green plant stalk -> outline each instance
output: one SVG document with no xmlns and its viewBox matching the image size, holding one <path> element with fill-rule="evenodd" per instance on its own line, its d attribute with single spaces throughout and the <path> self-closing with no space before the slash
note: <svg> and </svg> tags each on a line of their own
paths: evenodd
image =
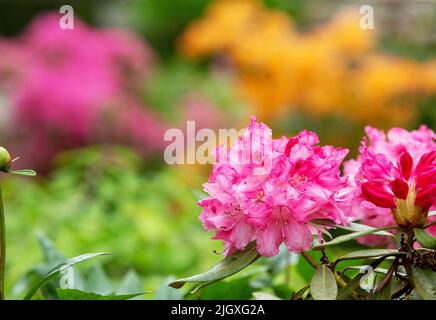
<svg viewBox="0 0 436 320">
<path fill-rule="evenodd" d="M 0 300 L 4 300 L 4 275 L 5 271 L 6 253 L 6 244 L 5 223 L 4 210 L 1 186 L 0 187 Z"/>
<path fill-rule="evenodd" d="M 412 255 L 414 239 L 414 231 L 415 230 L 411 229 L 406 232 L 407 247 L 406 245 L 407 253 L 407 254 L 403 263 L 406 270 L 407 275 L 409 279 L 409 281 L 413 289 L 415 286 L 413 281 L 412 272 L 412 268 L 413 260 Z"/>
<path fill-rule="evenodd" d="M 304 252 L 301 252 L 301 254 L 306 261 L 315 269 L 317 269 L 319 266 L 317 262 L 306 252 L 302 251 Z"/>
</svg>

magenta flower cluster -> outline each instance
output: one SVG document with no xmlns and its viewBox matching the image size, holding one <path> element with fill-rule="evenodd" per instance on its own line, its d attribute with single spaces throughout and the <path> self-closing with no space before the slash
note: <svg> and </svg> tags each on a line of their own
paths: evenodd
<svg viewBox="0 0 436 320">
<path fill-rule="evenodd" d="M 319 231 L 306 222 L 315 219 L 330 219 L 339 224 L 345 224 L 351 220 L 350 209 L 352 190 L 347 184 L 347 179 L 341 176 L 339 168 L 349 150 L 327 146 L 318 146 L 319 140 L 314 132 L 304 131 L 292 139 L 285 138 L 273 139 L 271 130 L 253 117 L 247 131 L 228 149 L 224 146 L 219 147 L 216 154 L 217 160 L 205 189 L 210 196 L 199 203 L 204 208 L 200 217 L 206 230 L 217 230 L 214 238 L 224 241 L 224 253 L 228 255 L 245 247 L 250 242 L 256 240 L 258 252 L 262 255 L 273 256 L 278 253 L 280 244 L 284 242 L 290 251 L 299 252 L 308 250 L 312 246 L 313 235 Z"/>
<path fill-rule="evenodd" d="M 153 54 L 149 47 L 139 38 L 127 31 L 91 28 L 75 18 L 74 30 L 62 30 L 59 26 L 59 14 L 48 14 L 36 18 L 24 34 L 16 39 L 0 39 L 0 86 L 7 91 L 10 102 L 9 119 L 6 132 L 14 142 L 10 147 L 14 154 L 20 154 L 25 159 L 32 159 L 32 165 L 40 169 L 47 165 L 56 153 L 63 150 L 100 142 L 121 143 L 133 146 L 141 154 L 146 155 L 163 148 L 162 139 L 163 126 L 156 115 L 142 104 L 140 98 L 140 88 L 149 76 L 154 62 Z"/>
<path fill-rule="evenodd" d="M 422 212 L 436 209 L 436 152 L 435 133 L 424 125 L 417 130 L 409 131 L 399 128 L 392 128 L 386 135 L 383 131 L 367 126 L 366 131 L 367 136 L 362 141 L 362 145 L 359 150 L 360 154 L 356 160 L 350 160 L 344 163 L 344 172 L 349 178 L 350 183 L 356 191 L 354 209 L 356 217 L 369 226 L 381 227 L 395 224 L 394 213 L 401 214 L 400 210 L 408 209 L 412 214 L 414 209 L 419 217 Z M 362 244 L 384 246 L 392 244 L 390 238 L 371 235 L 357 240 Z M 398 217 L 399 222 L 408 223 L 401 219 L 406 213 Z M 436 234 L 436 227 L 431 227 L 430 232 Z M 403 202 L 407 204 L 415 208 L 404 208 Z"/>
<path fill-rule="evenodd" d="M 215 231 L 214 239 L 224 242 L 224 254 L 229 255 L 246 247 L 249 242 L 256 241 L 258 254 L 270 257 L 277 254 L 282 243 L 292 252 L 308 251 L 313 244 L 313 236 L 317 234 L 321 242 L 320 230 L 309 222 L 314 219 L 329 219 L 340 225 L 345 225 L 356 219 L 375 226 L 394 225 L 392 212 L 397 209 L 398 199 L 407 198 L 409 193 L 415 192 L 414 205 L 420 213 L 426 213 L 435 202 L 435 176 L 436 165 L 434 157 L 436 150 L 434 133 L 425 127 L 410 133 L 402 129 L 391 129 L 388 141 L 381 131 L 367 127 L 370 144 L 364 139 L 358 159 L 346 162 L 345 175 L 341 174 L 341 164 L 348 153 L 347 149 L 328 146 L 320 146 L 318 137 L 315 133 L 304 130 L 294 137 L 273 139 L 271 129 L 252 118 L 249 127 L 242 136 L 229 147 L 223 145 L 218 148 L 215 155 L 217 160 L 209 180 L 204 187 L 209 196 L 198 203 L 203 207 L 200 218 L 206 231 Z"/>
</svg>

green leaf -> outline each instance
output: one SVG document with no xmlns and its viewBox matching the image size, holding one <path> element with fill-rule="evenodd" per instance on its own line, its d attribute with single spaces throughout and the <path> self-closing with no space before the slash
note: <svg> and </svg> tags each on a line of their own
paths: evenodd
<svg viewBox="0 0 436 320">
<path fill-rule="evenodd" d="M 352 222 L 348 225 L 350 226 L 346 226 L 342 227 L 343 229 L 348 230 L 354 231 L 356 232 L 373 231 L 372 234 L 384 236 L 388 236 L 393 237 L 395 236 L 391 233 L 386 231 L 374 231 L 376 228 L 362 224 Z"/>
<path fill-rule="evenodd" d="M 143 281 L 139 276 L 134 270 L 130 270 L 124 277 L 120 285 L 116 290 L 116 294 L 127 294 L 130 292 L 141 292 L 144 288 Z"/>
<path fill-rule="evenodd" d="M 56 249 L 51 240 L 42 232 L 38 232 L 37 235 L 38 242 L 43 252 L 45 261 L 49 264 L 54 265 L 66 259 L 66 257 Z"/>
<path fill-rule="evenodd" d="M 413 281 L 415 285 L 415 289 L 424 300 L 436 300 L 436 273 L 430 269 L 426 269 L 412 268 L 412 275 Z"/>
<path fill-rule="evenodd" d="M 350 295 L 350 294 L 358 288 L 360 284 L 360 280 L 366 275 L 366 273 L 363 273 L 356 275 L 354 278 L 349 281 L 345 287 L 340 289 L 337 298 L 337 300 L 346 300 Z"/>
<path fill-rule="evenodd" d="M 325 265 L 322 265 L 318 267 L 313 276 L 310 285 L 310 290 L 312 297 L 316 300 L 335 300 L 338 293 L 338 289 L 336 281 L 334 276 L 331 270 Z"/>
<path fill-rule="evenodd" d="M 371 228 L 367 230 L 360 231 L 351 233 L 346 235 L 340 236 L 336 238 L 331 241 L 318 245 L 313 248 L 315 250 L 319 250 L 327 246 L 335 245 L 338 244 L 358 238 L 364 236 L 371 234 L 374 234 L 380 231 L 391 229 L 395 228 L 390 226 L 389 226 L 387 227 L 375 228 Z"/>
<path fill-rule="evenodd" d="M 433 236 L 424 230 L 420 228 L 414 228 L 414 231 L 416 238 L 420 245 L 426 248 L 432 249 L 436 249 L 436 237 Z"/>
<path fill-rule="evenodd" d="M 250 277 L 241 276 L 241 277 L 230 278 L 223 281 L 219 281 L 205 288 L 199 292 L 196 296 L 203 300 L 216 300 L 223 299 L 223 297 L 228 300 L 248 300 L 252 298 L 253 294 L 256 290 L 249 285 Z"/>
<path fill-rule="evenodd" d="M 344 272 L 349 269 L 360 270 L 361 270 L 366 266 L 362 265 L 360 266 L 350 266 L 346 267 L 343 271 Z M 377 268 L 373 270 L 373 272 L 382 274 L 386 274 L 388 271 L 388 269 L 384 268 Z M 402 272 L 397 271 L 396 274 L 400 275 L 401 276 L 407 277 L 407 274 Z"/>
<path fill-rule="evenodd" d="M 87 254 L 84 254 L 67 260 L 59 264 L 47 273 L 36 285 L 32 287 L 23 299 L 26 300 L 30 300 L 37 291 L 43 284 L 51 279 L 61 272 L 65 270 L 74 265 L 93 258 L 98 256 L 107 255 L 109 253 L 91 253 Z"/>
<path fill-rule="evenodd" d="M 391 293 L 392 281 L 388 281 L 390 282 L 381 290 L 377 292 L 373 295 L 372 300 L 391 300 Z"/>
<path fill-rule="evenodd" d="M 253 292 L 253 295 L 256 300 L 283 300 L 274 295 L 269 293 L 257 291 L 258 292 Z"/>
<path fill-rule="evenodd" d="M 111 281 L 104 270 L 100 263 L 95 263 L 87 270 L 86 275 L 86 279 L 87 279 L 85 287 L 85 291 L 103 295 L 111 294 L 114 290 L 114 287 L 111 282 Z M 143 289 L 136 291 L 139 292 Z"/>
<path fill-rule="evenodd" d="M 307 290 L 309 289 L 310 285 L 311 284 L 307 285 L 298 291 L 294 294 L 292 296 L 292 300 L 298 300 L 302 299 Z"/>
<path fill-rule="evenodd" d="M 342 275 L 346 280 L 348 285 L 340 289 L 337 300 L 344 300 L 348 298 L 350 294 L 354 291 L 360 295 L 366 297 L 367 295 L 366 291 L 362 290 L 360 287 L 360 282 L 363 277 L 367 275 L 369 270 L 377 268 L 379 264 L 383 262 L 384 258 L 382 257 L 373 262 L 372 262 L 370 266 L 365 266 L 365 272 L 360 273 L 353 278 L 354 279 L 348 279 L 343 273 Z M 347 271 L 346 270 L 345 268 L 343 272 Z M 349 267 L 347 268 L 351 268 L 353 267 Z"/>
<path fill-rule="evenodd" d="M 401 252 L 395 249 L 366 249 L 364 250 L 360 250 L 349 253 L 342 257 L 338 259 L 337 258 L 337 262 L 344 260 L 363 259 L 375 258 L 389 256 L 396 256 L 403 255 L 407 254 L 405 252 Z"/>
<path fill-rule="evenodd" d="M 180 288 L 187 282 L 196 282 L 205 283 L 218 281 L 228 277 L 242 270 L 258 259 L 260 256 L 256 250 L 256 245 L 254 241 L 247 246 L 245 250 L 236 252 L 231 256 L 225 258 L 216 264 L 209 270 L 201 274 L 192 276 L 187 278 L 179 279 L 170 283 L 169 285 L 174 288 Z"/>
<path fill-rule="evenodd" d="M 320 231 L 322 233 L 326 235 L 331 239 L 332 239 L 332 237 L 331 233 L 327 231 L 327 230 L 324 225 L 318 224 L 314 222 L 309 221 L 308 224 Z"/>
<path fill-rule="evenodd" d="M 141 295 L 146 294 L 145 292 L 129 294 L 117 295 L 101 295 L 96 293 L 78 290 L 76 289 L 64 289 L 58 288 L 57 291 L 58 295 L 61 300 L 127 300 Z"/>
<path fill-rule="evenodd" d="M 354 232 L 369 231 L 374 230 L 373 234 L 380 235 L 389 236 L 393 237 L 394 235 L 388 232 L 384 231 L 374 231 L 376 228 L 362 224 L 352 222 L 348 225 L 337 225 L 333 220 L 327 219 L 313 219 L 308 222 L 308 223 L 312 223 L 320 225 L 329 226 L 334 228 L 338 228 Z M 396 227 L 391 227 L 394 228 Z"/>
<path fill-rule="evenodd" d="M 8 173 L 11 174 L 25 176 L 29 176 L 33 177 L 37 175 L 35 171 L 30 169 L 25 169 L 21 170 L 9 170 Z"/>
</svg>

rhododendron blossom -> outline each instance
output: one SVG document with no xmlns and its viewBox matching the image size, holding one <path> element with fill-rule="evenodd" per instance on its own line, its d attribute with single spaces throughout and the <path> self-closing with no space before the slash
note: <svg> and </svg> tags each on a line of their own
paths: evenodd
<svg viewBox="0 0 436 320">
<path fill-rule="evenodd" d="M 384 132 L 371 127 L 366 128 L 367 138 L 363 139 L 358 158 L 345 163 L 345 172 L 350 178 L 350 184 L 356 188 L 356 214 L 361 218 L 362 222 L 374 226 L 386 226 L 395 222 L 400 226 L 406 228 L 423 225 L 427 220 L 427 215 L 430 208 L 435 205 L 436 197 L 436 153 L 435 132 L 422 125 L 418 130 L 409 132 L 403 129 L 397 128 L 391 129 L 386 136 Z M 385 240 L 373 241 L 380 236 L 371 236 L 370 240 L 366 238 L 359 240 L 364 243 L 380 244 Z"/>
<path fill-rule="evenodd" d="M 319 235 L 319 230 L 307 223 L 313 219 L 330 219 L 339 224 L 347 224 L 351 219 L 350 210 L 352 191 L 347 185 L 346 179 L 340 176 L 339 167 L 349 150 L 327 146 L 318 146 L 319 140 L 316 134 L 305 130 L 290 139 L 283 137 L 279 139 L 272 139 L 271 129 L 253 117 L 247 131 L 229 148 L 221 145 L 216 152 L 217 161 L 208 182 L 204 187 L 209 197 L 198 202 L 203 208 L 200 218 L 206 230 L 216 230 L 215 238 L 224 241 L 224 254 L 229 255 L 235 251 L 244 249 L 250 241 L 256 241 L 259 254 L 270 257 L 278 254 L 280 244 L 284 242 L 289 250 L 293 252 L 308 251 L 312 245 L 314 233 Z"/>
<path fill-rule="evenodd" d="M 101 142 L 122 143 L 133 147 L 142 155 L 147 156 L 163 148 L 161 138 L 165 125 L 151 109 L 147 109 L 140 100 L 140 89 L 151 72 L 154 59 L 151 49 L 139 38 L 127 31 L 93 28 L 76 19 L 74 30 L 65 31 L 59 28 L 59 14 L 51 13 L 37 17 L 23 35 L 14 39 L 0 39 L 0 55 L 6 59 L 0 59 L 0 87 L 6 92 L 10 106 L 8 123 L 13 123 L 1 132 L 15 142 L 10 148 L 12 152 L 22 156 L 40 171 L 46 169 L 54 155 L 63 150 Z"/>
</svg>

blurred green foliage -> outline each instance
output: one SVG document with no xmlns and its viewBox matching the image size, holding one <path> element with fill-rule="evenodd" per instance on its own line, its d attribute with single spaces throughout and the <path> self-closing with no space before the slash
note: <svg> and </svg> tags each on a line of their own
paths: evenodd
<svg viewBox="0 0 436 320">
<path fill-rule="evenodd" d="M 210 263 L 217 258 L 212 252 L 214 245 L 207 234 L 203 232 L 198 216 L 200 209 L 196 204 L 197 200 L 194 189 L 189 188 L 171 169 L 155 172 L 141 171 L 139 159 L 133 154 L 121 148 L 97 147 L 64 155 L 61 160 L 62 165 L 45 181 L 34 181 L 27 179 L 10 179 L 4 181 L 7 227 L 7 246 L 9 251 L 7 272 L 8 286 L 40 259 L 34 230 L 40 230 L 48 235 L 65 255 L 73 256 L 86 252 L 112 252 L 112 257 L 107 264 L 108 271 L 112 276 L 117 277 L 132 269 L 149 278 L 157 277 L 159 282 L 161 278 L 171 274 L 181 275 L 197 270 L 206 262 Z M 153 281 L 148 285 L 153 288 Z"/>
<path fill-rule="evenodd" d="M 242 114 L 244 114 L 246 107 L 237 96 L 232 88 L 233 84 L 231 79 L 223 75 L 212 73 L 209 67 L 179 58 L 174 58 L 163 65 L 155 71 L 151 78 L 154 80 L 145 83 L 143 100 L 146 105 L 160 113 L 163 118 L 173 123 L 182 120 L 181 117 L 185 116 L 182 108 L 183 100 L 191 95 L 200 95 L 205 98 L 216 107 L 227 114 L 229 118 L 240 119 Z M 204 111 L 207 115 L 208 110 Z"/>
</svg>

